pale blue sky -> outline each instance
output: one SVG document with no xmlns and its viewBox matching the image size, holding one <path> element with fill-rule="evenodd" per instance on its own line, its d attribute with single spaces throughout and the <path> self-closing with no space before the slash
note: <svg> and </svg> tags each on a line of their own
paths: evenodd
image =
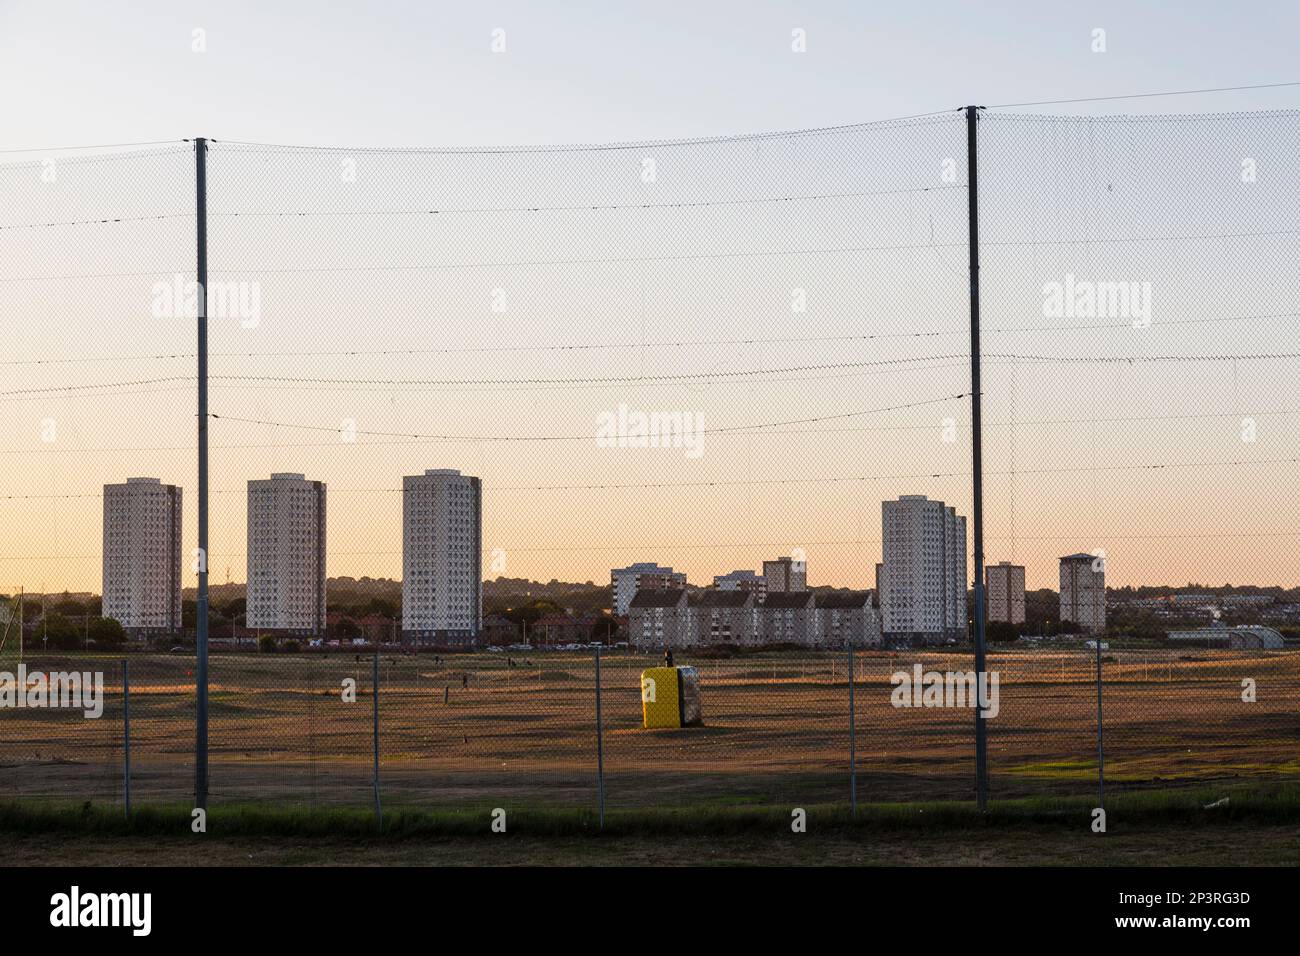
<svg viewBox="0 0 1300 956">
<path fill-rule="evenodd" d="M 138 2 L 130 5 L 0 0 L 0 72 L 7 95 L 0 147 L 39 147 L 192 137 L 332 145 L 423 145 L 594 142 L 810 127 L 873 120 L 978 102 L 989 104 L 1294 80 L 1300 5 L 1293 2 L 1074 3 L 992 0 L 977 3 L 715 2 L 418 3 L 383 0 L 354 5 L 314 2 Z M 1124 102 L 1088 108 L 1127 111 L 1260 108 L 1300 105 L 1300 87 L 1282 90 Z M 807 30 L 807 53 L 790 52 L 791 29 Z M 506 30 L 507 53 L 490 53 L 491 30 Z M 207 53 L 191 53 L 192 29 L 207 30 Z M 1091 30 L 1107 30 L 1107 52 L 1091 53 Z"/>
<path fill-rule="evenodd" d="M 353 146 L 499 146 L 626 141 L 838 126 L 957 107 L 1295 81 L 1296 4 L 787 3 L 371 3 L 347 12 L 330 3 L 41 4 L 0 0 L 0 74 L 7 82 L 0 150 L 173 140 L 125 155 L 61 157 L 47 181 L 44 151 L 0 155 L 0 324 L 11 333 L 0 369 L 0 588 L 98 587 L 102 483 L 148 474 L 186 487 L 186 541 L 194 526 L 193 323 L 152 313 L 152 285 L 192 269 L 193 151 L 180 138 L 209 135 L 211 276 L 259 288 L 259 323 L 212 323 L 212 568 L 243 580 L 245 481 L 288 470 L 330 483 L 330 574 L 400 573 L 400 476 L 450 466 L 485 479 L 484 551 L 508 554 L 508 575 L 606 581 L 609 568 L 644 559 L 674 565 L 696 582 L 796 550 L 807 555 L 811 583 L 869 586 L 879 553 L 881 499 L 923 492 L 970 512 L 967 337 L 965 126 L 957 114 L 815 134 L 639 149 L 491 153 L 353 152 Z M 1024 562 L 1031 586 L 1054 585 L 1059 554 L 1105 549 L 1110 583 L 1295 583 L 1300 428 L 1297 115 L 1071 123 L 1020 119 L 1021 109 L 981 125 L 987 558 Z M 1155 304 L 1151 328 L 1044 318 L 1042 284 L 1070 277 L 1151 283 Z M 598 416 L 621 406 L 696 414 L 713 433 L 698 461 L 670 451 L 602 448 L 586 438 Z M 1037 107 L 1036 113 L 1246 112 L 1300 106 L 1299 88 Z M 821 415 L 827 424 L 745 432 L 757 422 L 801 422 Z M 327 433 L 346 420 L 366 434 L 353 445 Z M 528 437 L 530 441 L 425 440 L 433 435 Z M 341 147 L 273 150 L 232 141 Z M 793 29 L 807 30 L 807 53 L 790 52 Z M 193 29 L 206 29 L 207 53 L 191 53 Z M 646 154 L 661 163 L 653 183 L 641 178 Z M 491 53 L 493 29 L 505 29 L 506 53 Z M 1106 30 L 1106 53 L 1092 53 L 1093 29 Z M 793 289 L 808 292 L 807 311 L 792 310 Z"/>
</svg>

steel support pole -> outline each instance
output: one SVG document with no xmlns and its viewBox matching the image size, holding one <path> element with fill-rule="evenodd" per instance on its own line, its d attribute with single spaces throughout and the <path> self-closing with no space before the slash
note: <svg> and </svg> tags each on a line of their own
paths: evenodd
<svg viewBox="0 0 1300 956">
<path fill-rule="evenodd" d="M 1102 679 L 1102 641 L 1099 633 L 1095 641 L 1096 647 L 1096 687 L 1097 709 L 1097 743 L 1099 768 L 1098 773 L 1099 802 L 1098 806 L 1104 811 L 1105 790 L 1104 785 L 1104 753 L 1103 730 Z"/>
<path fill-rule="evenodd" d="M 966 106 L 967 136 L 970 315 L 971 407 L 973 483 L 972 494 L 973 544 L 974 642 L 975 669 L 978 689 L 986 686 L 986 643 L 982 466 L 982 431 L 981 402 L 979 247 L 978 231 L 977 130 L 979 106 Z M 976 790 L 979 810 L 987 807 L 987 727 L 978 702 L 975 708 Z"/>
<path fill-rule="evenodd" d="M 208 346 L 207 303 L 208 299 L 206 169 L 206 138 L 195 139 L 196 187 L 197 308 L 198 470 L 198 543 L 196 619 L 196 713 L 195 807 L 206 809 L 209 785 L 208 776 L 208 612 L 209 600 L 208 577 L 209 514 L 208 433 Z"/>
</svg>

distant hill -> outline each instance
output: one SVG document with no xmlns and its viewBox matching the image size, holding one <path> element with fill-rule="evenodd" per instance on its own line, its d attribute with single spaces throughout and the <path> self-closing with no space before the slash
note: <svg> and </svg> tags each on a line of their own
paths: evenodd
<svg viewBox="0 0 1300 956">
<path fill-rule="evenodd" d="M 553 579 L 545 583 L 537 582 L 526 579 L 501 577 L 483 583 L 484 613 L 499 613 L 509 608 L 540 601 L 549 601 L 561 607 L 574 609 L 579 614 L 594 613 L 612 606 L 611 585 L 597 585 L 593 582 L 577 583 L 562 582 Z"/>
<path fill-rule="evenodd" d="M 521 578 L 499 578 L 482 582 L 485 614 L 536 601 L 548 601 L 583 612 L 593 612 L 611 606 L 611 587 L 590 582 L 574 583 L 553 580 L 544 583 Z M 327 600 L 330 605 L 347 607 L 365 604 L 376 599 L 400 605 L 402 593 L 401 582 L 394 579 L 340 576 L 327 578 Z M 245 583 L 210 584 L 209 590 L 212 606 L 219 607 L 228 602 L 246 597 Z M 183 590 L 183 600 L 192 601 L 198 596 L 195 587 Z"/>
</svg>

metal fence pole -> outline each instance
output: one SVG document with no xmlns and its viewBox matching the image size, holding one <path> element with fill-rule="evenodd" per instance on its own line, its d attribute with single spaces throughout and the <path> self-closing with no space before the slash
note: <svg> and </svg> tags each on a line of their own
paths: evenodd
<svg viewBox="0 0 1300 956">
<path fill-rule="evenodd" d="M 126 816 L 129 820 L 131 814 L 131 749 L 130 726 L 130 703 L 129 660 L 122 659 L 123 713 L 124 755 L 124 803 Z"/>
<path fill-rule="evenodd" d="M 1102 643 L 1099 635 L 1096 640 L 1096 685 L 1097 707 L 1097 744 L 1099 765 L 1098 769 L 1099 807 L 1104 810 L 1105 789 L 1104 784 L 1104 764 L 1102 670 L 1101 647 Z"/>
<path fill-rule="evenodd" d="M 967 106 L 968 196 L 970 315 L 971 402 L 973 477 L 972 502 L 973 535 L 974 646 L 977 687 L 985 686 L 985 619 L 982 475 L 982 451 L 979 262 L 977 169 L 977 126 L 979 106 Z M 978 705 L 975 709 L 976 788 L 979 810 L 985 810 L 987 803 L 987 729 Z"/>
<path fill-rule="evenodd" d="M 595 674 L 595 707 L 597 739 L 598 775 L 599 824 L 603 831 L 605 815 L 605 796 L 603 754 L 602 684 L 601 671 L 601 646 L 597 644 L 594 652 Z"/>
<path fill-rule="evenodd" d="M 857 813 L 856 745 L 855 734 L 855 720 L 856 712 L 855 703 L 854 652 L 851 641 L 846 644 L 848 652 L 847 669 L 849 708 L 849 754 L 851 813 L 856 819 Z"/>
<path fill-rule="evenodd" d="M 379 649 L 377 644 L 374 649 L 372 668 L 372 695 L 373 699 L 372 722 L 373 780 L 375 815 L 377 828 L 382 829 L 382 817 L 380 787 L 379 762 Z"/>
<path fill-rule="evenodd" d="M 209 499 L 208 474 L 208 417 L 207 236 L 206 171 L 206 139 L 201 137 L 195 139 L 196 185 L 197 314 L 198 522 L 198 551 L 196 617 L 196 723 L 195 806 L 206 809 L 208 793 L 208 549 Z"/>
<path fill-rule="evenodd" d="M 306 668 L 307 720 L 307 733 L 309 768 L 310 806 L 312 811 L 316 810 L 317 800 L 317 771 L 315 749 L 315 733 L 314 672 L 316 660 L 309 657 Z"/>
</svg>

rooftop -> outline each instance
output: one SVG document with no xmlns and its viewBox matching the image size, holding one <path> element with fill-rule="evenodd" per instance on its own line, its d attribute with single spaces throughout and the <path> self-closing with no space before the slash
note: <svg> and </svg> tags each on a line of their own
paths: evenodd
<svg viewBox="0 0 1300 956">
<path fill-rule="evenodd" d="M 748 591 L 731 591 L 712 590 L 693 593 L 690 597 L 689 602 L 692 606 L 701 607 L 743 607 L 753 602 L 753 593 Z"/>
<path fill-rule="evenodd" d="M 813 598 L 813 591 L 793 591 L 789 592 L 769 592 L 762 606 L 772 608 L 806 608 L 812 606 Z"/>
<path fill-rule="evenodd" d="M 639 589 L 630 603 L 631 608 L 675 607 L 679 605 L 685 593 L 684 589 L 672 588 L 670 589 Z"/>
<path fill-rule="evenodd" d="M 817 608 L 862 608 L 874 603 L 874 592 L 867 590 L 857 591 L 838 591 L 819 593 L 817 597 Z"/>
</svg>

